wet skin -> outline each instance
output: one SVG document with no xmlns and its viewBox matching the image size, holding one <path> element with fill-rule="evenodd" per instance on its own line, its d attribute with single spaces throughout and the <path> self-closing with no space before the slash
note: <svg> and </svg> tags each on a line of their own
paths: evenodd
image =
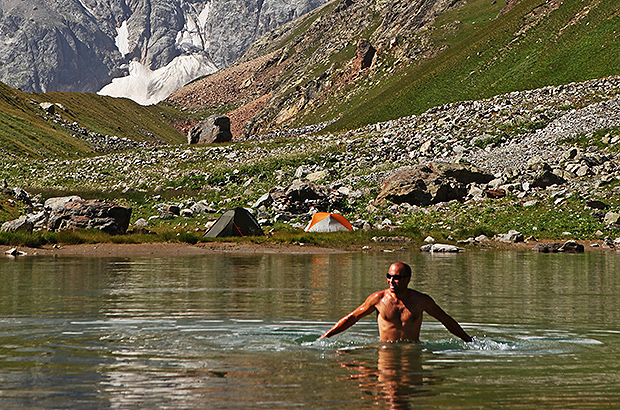
<svg viewBox="0 0 620 410">
<path fill-rule="evenodd" d="M 398 262 L 391 265 L 388 272 L 388 288 L 371 294 L 361 306 L 338 321 L 331 329 L 324 333 L 321 337 L 330 337 L 346 330 L 362 318 L 376 311 L 380 337 L 381 342 L 408 341 L 419 341 L 420 331 L 424 312 L 439 320 L 449 331 L 466 342 L 471 342 L 471 338 L 456 321 L 439 307 L 430 296 L 407 287 L 410 280 L 403 263 Z"/>
</svg>

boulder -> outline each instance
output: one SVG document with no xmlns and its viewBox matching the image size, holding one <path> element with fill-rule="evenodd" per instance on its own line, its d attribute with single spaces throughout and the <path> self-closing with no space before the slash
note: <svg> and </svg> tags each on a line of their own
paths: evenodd
<svg viewBox="0 0 620 410">
<path fill-rule="evenodd" d="M 194 216 L 194 212 L 190 209 L 186 208 L 180 210 L 180 216 L 187 218 L 191 218 Z"/>
<path fill-rule="evenodd" d="M 271 193 L 265 193 L 253 204 L 252 208 L 256 209 L 261 207 L 262 206 L 268 207 L 269 206 L 273 203 L 273 199 L 270 194 Z"/>
<path fill-rule="evenodd" d="M 584 245 L 580 244 L 575 241 L 571 240 L 569 240 L 562 245 L 559 250 L 560 252 L 577 253 L 583 253 L 585 249 Z"/>
<path fill-rule="evenodd" d="M 457 253 L 463 251 L 463 249 L 453 245 L 445 244 L 439 244 L 435 243 L 433 244 L 428 244 L 421 247 L 420 250 L 424 252 L 428 252 L 435 253 L 435 252 L 442 253 Z"/>
<path fill-rule="evenodd" d="M 501 242 L 509 243 L 513 243 L 524 242 L 524 238 L 523 234 L 515 230 L 509 230 L 508 233 L 504 234 L 499 234 L 495 235 L 494 240 Z"/>
<path fill-rule="evenodd" d="M 411 168 L 407 168 L 396 171 L 383 183 L 382 190 L 377 198 L 377 203 L 388 201 L 399 204 L 407 202 L 412 205 L 426 206 L 431 204 L 456 200 L 463 200 L 468 192 L 467 186 L 472 183 L 486 183 L 492 180 L 494 176 L 482 172 L 470 165 L 437 163 Z"/>
<path fill-rule="evenodd" d="M 506 195 L 506 191 L 503 189 L 497 189 L 495 190 L 489 189 L 485 190 L 484 189 L 484 193 L 487 198 L 496 199 L 504 198 Z"/>
<path fill-rule="evenodd" d="M 16 248 L 12 248 L 10 249 L 5 251 L 5 253 L 6 255 L 14 257 L 19 256 L 23 256 L 27 255 L 27 253 L 22 251 L 20 251 Z"/>
<path fill-rule="evenodd" d="M 552 185 L 560 185 L 566 183 L 565 179 L 559 176 L 548 170 L 544 170 L 537 173 L 532 182 L 531 185 L 533 187 L 545 188 Z"/>
<path fill-rule="evenodd" d="M 540 157 L 535 157 L 528 160 L 527 166 L 529 170 L 540 172 L 541 171 L 551 171 L 551 168 L 546 161 L 545 161 Z"/>
<path fill-rule="evenodd" d="M 188 144 L 204 144 L 228 142 L 232 140 L 232 134 L 230 130 L 230 120 L 228 117 L 220 115 L 212 115 L 192 128 L 188 134 Z"/>
<path fill-rule="evenodd" d="M 603 220 L 606 225 L 618 224 L 620 220 L 620 213 L 614 212 L 607 212 L 604 217 Z"/>
<path fill-rule="evenodd" d="M 437 173 L 446 177 L 455 179 L 457 182 L 465 184 L 475 183 L 480 184 L 484 184 L 488 183 L 494 179 L 494 176 L 488 173 L 482 171 L 470 164 L 452 163 L 443 163 L 435 162 L 430 164 L 430 167 Z"/>
<path fill-rule="evenodd" d="M 48 229 L 52 231 L 56 231 L 86 229 L 97 229 L 112 234 L 118 234 L 125 233 L 128 227 L 132 210 L 130 207 L 122 207 L 110 202 L 99 200 L 86 200 L 78 201 L 74 200 L 65 203 L 63 207 L 52 212 L 49 219 L 48 225 Z"/>
<path fill-rule="evenodd" d="M 31 233 L 34 228 L 34 223 L 24 216 L 20 217 L 20 218 L 3 223 L 0 229 L 0 231 L 5 232 L 22 232 Z"/>
<path fill-rule="evenodd" d="M 558 252 L 562 245 L 563 244 L 555 242 L 557 243 L 548 243 L 546 244 L 540 243 L 534 246 L 531 250 L 542 253 L 554 253 Z"/>
<path fill-rule="evenodd" d="M 16 187 L 14 188 L 13 189 L 13 195 L 15 199 L 22 202 L 23 203 L 28 205 L 32 204 L 31 198 L 29 193 L 21 188 Z"/>
<path fill-rule="evenodd" d="M 376 52 L 376 50 L 367 39 L 360 39 L 357 44 L 355 60 L 355 66 L 357 70 L 364 69 L 370 67 Z"/>
<path fill-rule="evenodd" d="M 190 207 L 191 211 L 195 214 L 203 214 L 214 213 L 217 211 L 208 204 L 203 200 L 194 204 Z"/>
<path fill-rule="evenodd" d="M 148 222 L 147 220 L 143 218 L 139 218 L 139 219 L 135 221 L 134 226 L 138 228 L 144 228 L 148 226 Z"/>
<path fill-rule="evenodd" d="M 44 102 L 39 104 L 42 109 L 48 113 L 53 115 L 54 113 L 55 115 L 56 107 L 54 103 L 52 103 L 48 102 Z"/>
<path fill-rule="evenodd" d="M 320 171 L 312 172 L 306 176 L 306 179 L 311 182 L 317 182 L 319 181 L 328 179 L 330 176 L 330 172 L 327 170 L 322 170 Z"/>
<path fill-rule="evenodd" d="M 538 244 L 531 249 L 534 251 L 545 253 L 555 253 L 559 252 L 574 253 L 583 253 L 585 249 L 583 245 L 576 242 L 577 241 L 570 240 L 563 244 L 558 242 L 543 244 Z"/>
<path fill-rule="evenodd" d="M 45 201 L 44 207 L 52 212 L 55 212 L 63 209 L 65 205 L 69 202 L 74 201 L 83 201 L 83 199 L 76 195 L 72 195 L 74 196 L 56 197 L 50 198 Z"/>
<path fill-rule="evenodd" d="M 586 201 L 586 206 L 587 206 L 593 209 L 604 210 L 609 208 L 610 206 L 602 201 L 593 199 L 591 199 Z"/>
</svg>

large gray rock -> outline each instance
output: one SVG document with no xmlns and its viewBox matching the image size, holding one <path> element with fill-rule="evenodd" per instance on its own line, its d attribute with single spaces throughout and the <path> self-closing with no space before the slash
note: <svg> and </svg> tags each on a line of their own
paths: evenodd
<svg viewBox="0 0 620 410">
<path fill-rule="evenodd" d="M 494 240 L 501 242 L 509 243 L 513 243 L 524 242 L 524 238 L 523 234 L 518 231 L 514 230 L 509 230 L 508 233 L 504 234 L 499 234 L 495 235 Z"/>
<path fill-rule="evenodd" d="M 45 201 L 44 206 L 47 209 L 52 212 L 56 212 L 62 210 L 68 202 L 75 201 L 83 201 L 82 197 L 75 195 L 71 195 L 73 196 L 55 197 L 49 198 Z"/>
<path fill-rule="evenodd" d="M 461 200 L 468 194 L 467 185 L 473 182 L 484 183 L 491 181 L 493 176 L 485 173 L 472 166 L 457 164 L 432 163 L 427 165 L 404 169 L 394 172 L 384 183 L 381 191 L 377 198 L 378 203 L 388 201 L 399 204 L 405 203 L 422 206 L 453 200 Z"/>
<path fill-rule="evenodd" d="M 202 121 L 191 129 L 188 134 L 188 144 L 204 144 L 228 142 L 232 140 L 232 134 L 230 130 L 230 120 L 228 117 L 219 115 L 213 115 Z"/>
<path fill-rule="evenodd" d="M 356 50 L 355 61 L 355 66 L 358 70 L 367 68 L 371 66 L 376 50 L 367 39 L 360 39 L 357 44 Z"/>
<path fill-rule="evenodd" d="M 537 173 L 533 180 L 531 184 L 532 187 L 537 187 L 544 188 L 553 185 L 560 185 L 566 183 L 566 181 L 563 177 L 559 176 L 548 170 L 544 170 Z"/>
<path fill-rule="evenodd" d="M 85 201 L 73 200 L 65 203 L 63 207 L 52 212 L 49 218 L 48 225 L 48 229 L 52 231 L 74 230 L 87 229 L 97 229 L 112 234 L 120 234 L 125 233 L 128 227 L 132 210 L 130 207 L 122 207 L 110 202 L 99 200 L 83 200 Z"/>
<path fill-rule="evenodd" d="M 0 229 L 1 232 L 23 232 L 30 233 L 33 231 L 34 225 L 27 217 L 23 216 L 23 217 L 3 223 Z"/>
<path fill-rule="evenodd" d="M 424 252 L 439 253 L 458 253 L 463 251 L 463 249 L 453 245 L 445 244 L 439 244 L 433 243 L 435 244 L 428 244 L 421 247 L 420 251 Z"/>
</svg>

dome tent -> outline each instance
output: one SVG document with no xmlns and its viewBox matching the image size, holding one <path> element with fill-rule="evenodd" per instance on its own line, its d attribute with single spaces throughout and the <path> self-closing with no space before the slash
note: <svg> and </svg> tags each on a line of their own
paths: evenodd
<svg viewBox="0 0 620 410">
<path fill-rule="evenodd" d="M 324 212 L 316 212 L 313 216 L 311 221 L 305 229 L 306 232 L 321 232 L 352 231 L 353 229 L 349 221 L 343 216 L 339 214 Z"/>
<path fill-rule="evenodd" d="M 247 236 L 261 236 L 265 234 L 262 229 L 254 217 L 246 209 L 239 207 L 228 210 L 215 222 L 205 234 L 205 237 L 213 238 L 218 237 Z"/>
</svg>

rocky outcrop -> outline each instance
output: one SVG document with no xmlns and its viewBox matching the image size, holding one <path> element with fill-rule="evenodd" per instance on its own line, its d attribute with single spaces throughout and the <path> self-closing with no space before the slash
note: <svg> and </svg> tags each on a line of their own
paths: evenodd
<svg viewBox="0 0 620 410">
<path fill-rule="evenodd" d="M 0 229 L 0 232 L 21 232 L 30 233 L 33 231 L 34 225 L 25 215 L 17 219 L 3 223 Z"/>
<path fill-rule="evenodd" d="M 219 115 L 212 115 L 192 128 L 188 134 L 188 144 L 204 144 L 228 142 L 232 140 L 232 135 L 230 129 L 230 120 L 228 117 Z"/>
<path fill-rule="evenodd" d="M 432 164 L 402 169 L 395 172 L 383 183 L 382 190 L 378 196 L 376 202 L 381 203 L 387 200 L 397 204 L 407 203 L 411 205 L 427 206 L 431 204 L 453 200 L 462 200 L 468 193 L 467 185 L 473 183 L 486 183 L 493 179 L 492 175 L 484 173 L 472 166 L 458 164 L 430 163 Z"/>
<path fill-rule="evenodd" d="M 132 210 L 131 208 L 119 206 L 110 202 L 99 200 L 73 200 L 65 202 L 63 206 L 59 206 L 50 214 L 48 222 L 48 229 L 52 231 L 56 231 L 86 229 L 97 229 L 110 234 L 120 234 L 125 233 L 128 227 Z"/>
<path fill-rule="evenodd" d="M 372 65 L 372 62 L 376 52 L 376 50 L 370 43 L 367 39 L 360 39 L 357 44 L 355 62 L 355 66 L 357 70 L 368 68 Z"/>
<path fill-rule="evenodd" d="M 123 62 L 123 58 L 116 48 L 114 40 L 117 21 L 113 18 L 113 14 L 121 20 L 125 11 L 121 8 L 112 10 L 112 6 L 120 7 L 120 4 L 107 4 L 107 15 L 98 13 L 105 11 L 107 1 L 83 1 L 85 5 L 89 4 L 99 11 L 89 10 L 79 0 L 37 1 L 22 2 L 18 0 L 2 2 L 2 9 L 0 13 L 0 36 L 5 40 L 0 43 L 0 80 L 13 87 L 28 91 L 42 92 L 59 90 L 70 91 L 96 91 L 108 82 L 111 76 L 120 74 L 119 68 Z"/>
</svg>

